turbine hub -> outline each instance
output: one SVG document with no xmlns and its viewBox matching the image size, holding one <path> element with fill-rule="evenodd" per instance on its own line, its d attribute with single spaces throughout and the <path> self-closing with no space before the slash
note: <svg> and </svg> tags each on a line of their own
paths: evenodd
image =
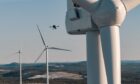
<svg viewBox="0 0 140 84">
<path fill-rule="evenodd" d="M 124 4 L 121 2 L 123 1 L 117 0 L 103 0 L 94 13 L 92 13 L 92 18 L 97 26 L 99 27 L 108 26 L 116 25 L 117 26 L 121 26 L 121 25 L 123 22 L 126 16 L 126 12 L 127 14 Z"/>
</svg>

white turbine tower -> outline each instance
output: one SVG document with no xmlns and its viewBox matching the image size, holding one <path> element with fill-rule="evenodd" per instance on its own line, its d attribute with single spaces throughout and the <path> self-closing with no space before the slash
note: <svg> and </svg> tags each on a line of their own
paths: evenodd
<svg viewBox="0 0 140 84">
<path fill-rule="evenodd" d="M 41 53 L 37 58 L 35 61 L 35 63 L 38 61 L 45 51 L 46 59 L 46 84 L 49 84 L 49 69 L 48 56 L 48 49 L 54 50 L 65 51 L 71 51 L 71 50 L 59 48 L 53 47 L 49 47 L 47 46 L 42 34 L 40 30 L 38 25 L 37 24 L 37 28 L 39 32 L 42 42 L 44 46 L 44 48 Z"/>
<path fill-rule="evenodd" d="M 20 70 L 20 84 L 22 84 L 22 61 L 21 57 L 21 53 L 20 49 L 17 53 L 19 54 L 19 58 Z"/>
<path fill-rule="evenodd" d="M 19 51 L 12 54 L 13 55 L 18 55 L 19 67 L 19 84 L 22 84 L 22 61 L 21 54 L 21 50 L 19 50 Z"/>
<path fill-rule="evenodd" d="M 19 84 L 22 84 L 22 63 L 21 54 L 21 50 L 20 50 L 14 54 L 18 54 L 19 67 Z"/>
<path fill-rule="evenodd" d="M 68 8 L 66 19 L 66 25 L 68 33 L 75 34 L 82 34 L 86 33 L 87 35 L 87 48 L 88 58 L 90 57 L 97 57 L 96 60 L 97 60 L 99 59 L 102 52 L 103 52 L 103 56 L 105 63 L 107 79 L 108 84 L 121 84 L 121 69 L 120 50 L 120 40 L 119 29 L 124 20 L 127 13 L 129 11 L 134 8 L 140 4 L 140 0 L 72 0 L 67 0 L 68 4 Z M 102 72 L 96 73 L 95 74 L 96 70 L 89 68 L 87 68 L 88 78 L 88 84 L 104 84 L 107 83 L 101 82 L 106 80 L 102 80 L 101 73 L 105 71 L 100 69 L 98 70 Z M 93 64 L 92 64 L 93 62 L 95 59 L 88 59 L 87 66 L 89 66 L 88 62 L 89 63 L 92 65 L 94 65 L 94 68 L 97 68 L 101 66 L 100 64 L 103 64 L 102 61 L 98 61 L 100 63 L 99 64 Z M 95 80 L 97 79 L 93 77 L 95 76 L 90 76 L 90 74 L 94 75 L 93 74 L 97 76 L 99 80 Z M 93 33 L 95 30 L 98 30 L 99 33 L 98 33 L 96 37 L 95 32 Z M 72 2 L 77 5 L 74 6 L 70 5 Z M 92 35 L 89 36 L 88 33 L 91 32 L 92 32 Z M 93 53 L 99 53 L 100 50 L 100 54 L 97 54 L 93 55 Z M 99 45 L 100 43 L 103 45 L 99 46 L 97 46 L 97 44 Z M 81 12 L 84 10 L 86 12 Z M 92 39 L 94 39 L 93 41 L 92 43 Z M 104 76 L 103 76 L 104 78 L 106 77 Z M 94 45 L 96 46 L 91 46 Z M 101 49 L 102 47 L 102 51 Z M 98 48 L 98 52 L 97 50 Z"/>
</svg>

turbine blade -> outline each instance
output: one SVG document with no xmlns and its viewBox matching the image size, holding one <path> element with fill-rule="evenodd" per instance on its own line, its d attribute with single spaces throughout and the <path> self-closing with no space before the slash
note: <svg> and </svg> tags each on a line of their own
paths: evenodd
<svg viewBox="0 0 140 84">
<path fill-rule="evenodd" d="M 48 47 L 47 49 L 57 50 L 64 51 L 71 51 L 71 50 L 59 48 L 53 47 Z"/>
<path fill-rule="evenodd" d="M 108 84 L 107 81 L 106 71 L 105 67 L 104 58 L 103 56 L 101 43 L 100 32 L 98 31 L 89 31 L 86 33 L 87 49 L 87 61 L 88 59 L 87 64 L 87 78 L 90 78 L 86 81 L 89 82 L 91 84 L 95 83 L 96 84 Z"/>
<path fill-rule="evenodd" d="M 121 65 L 120 48 L 120 42 L 119 27 L 117 26 L 106 26 L 108 27 L 104 27 L 100 28 L 101 39 L 102 43 L 102 47 L 104 59 L 105 61 L 106 71 L 108 79 L 108 84 L 114 84 L 112 83 L 121 84 L 121 78 L 120 80 L 121 74 L 121 67 L 120 69 Z"/>
<path fill-rule="evenodd" d="M 139 4 L 140 6 L 140 0 L 122 0 L 124 3 L 126 7 L 127 11 L 129 11 L 138 6 Z"/>
<path fill-rule="evenodd" d="M 41 57 L 46 49 L 44 49 L 37 58 L 34 62 L 34 63 L 38 63 L 37 62 Z"/>
<path fill-rule="evenodd" d="M 18 54 L 18 52 L 14 52 L 16 53 L 13 53 L 5 56 L 8 57 L 14 56 Z"/>
<path fill-rule="evenodd" d="M 46 47 L 46 44 L 42 34 L 40 30 L 38 25 L 36 23 L 37 28 L 39 33 L 44 46 Z"/>
</svg>

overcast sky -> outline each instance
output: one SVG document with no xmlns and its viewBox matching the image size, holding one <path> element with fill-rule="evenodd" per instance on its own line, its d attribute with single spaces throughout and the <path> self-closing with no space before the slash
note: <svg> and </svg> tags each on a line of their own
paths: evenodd
<svg viewBox="0 0 140 84">
<path fill-rule="evenodd" d="M 18 51 L 21 47 L 22 51 L 22 56 L 24 64 L 25 63 L 32 63 L 44 48 L 39 35 L 36 28 L 36 24 L 38 24 L 43 34 L 47 44 L 50 46 L 53 46 L 63 48 L 70 49 L 73 51 L 71 52 L 63 52 L 59 51 L 49 50 L 49 61 L 52 62 L 66 62 L 81 61 L 86 60 L 86 44 L 85 35 L 79 36 L 69 35 L 66 33 L 65 24 L 66 1 L 67 0 L 0 0 L 0 63 L 5 63 L 18 62 L 18 55 L 13 53 Z M 140 7 L 137 7 L 136 9 L 130 12 L 129 13 L 126 20 L 121 28 L 121 42 L 122 60 L 140 60 L 140 11 Z M 48 27 L 54 24 L 59 25 L 61 27 L 57 30 L 52 30 Z M 38 61 L 40 62 L 44 62 L 45 60 L 45 56 L 44 56 Z"/>
</svg>

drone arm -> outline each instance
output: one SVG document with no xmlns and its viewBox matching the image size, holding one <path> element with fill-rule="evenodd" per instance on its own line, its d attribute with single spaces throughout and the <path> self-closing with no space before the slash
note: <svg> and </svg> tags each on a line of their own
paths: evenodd
<svg viewBox="0 0 140 84">
<path fill-rule="evenodd" d="M 128 12 L 129 11 L 131 10 L 139 5 L 140 5 L 140 0 L 122 0 Z"/>
</svg>

